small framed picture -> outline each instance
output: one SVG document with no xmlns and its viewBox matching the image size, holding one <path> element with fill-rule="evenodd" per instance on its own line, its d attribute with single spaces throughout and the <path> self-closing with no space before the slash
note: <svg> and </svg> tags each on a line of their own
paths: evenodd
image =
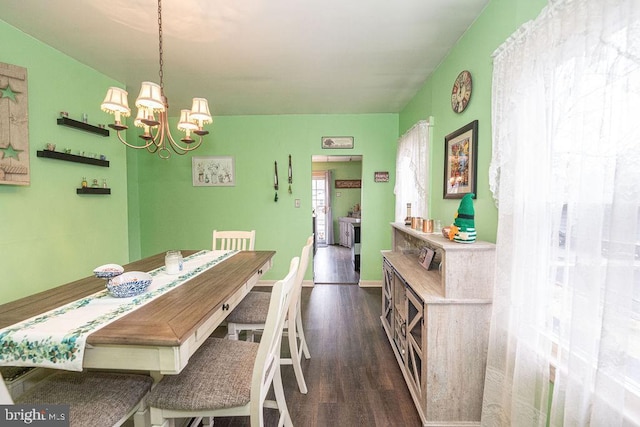
<svg viewBox="0 0 640 427">
<path fill-rule="evenodd" d="M 230 156 L 221 156 L 217 157 L 192 157 L 192 174 L 193 186 L 235 186 L 235 170 L 234 157 Z"/>
<path fill-rule="evenodd" d="M 354 149 L 354 137 L 346 137 L 322 137 L 322 149 Z"/>
<path fill-rule="evenodd" d="M 435 254 L 434 250 L 431 249 L 427 247 L 423 247 L 420 252 L 419 257 L 418 259 L 421 266 L 426 269 L 429 270 L 430 266 Z"/>
</svg>

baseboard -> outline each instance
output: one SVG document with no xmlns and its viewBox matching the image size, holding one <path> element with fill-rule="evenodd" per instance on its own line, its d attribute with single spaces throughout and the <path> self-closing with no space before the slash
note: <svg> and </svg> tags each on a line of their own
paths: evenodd
<svg viewBox="0 0 640 427">
<path fill-rule="evenodd" d="M 382 281 L 380 280 L 376 280 L 366 281 L 360 280 L 359 284 L 359 287 L 382 287 Z"/>
<path fill-rule="evenodd" d="M 369 287 L 376 288 L 374 287 L 382 288 L 382 280 L 377 280 L 365 281 L 361 280 L 358 284 L 359 287 Z M 278 281 L 275 280 L 261 280 L 257 282 L 256 286 L 260 286 L 271 287 Z M 314 282 L 311 280 L 304 280 L 302 286 L 305 287 L 314 287 Z"/>
<path fill-rule="evenodd" d="M 259 280 L 255 286 L 259 286 L 272 287 L 278 281 L 276 280 Z M 314 283 L 313 280 L 303 280 L 303 282 L 302 286 L 305 287 L 314 287 Z"/>
<path fill-rule="evenodd" d="M 279 280 L 260 280 L 256 283 L 255 287 L 256 286 L 273 287 L 273 285 Z"/>
</svg>

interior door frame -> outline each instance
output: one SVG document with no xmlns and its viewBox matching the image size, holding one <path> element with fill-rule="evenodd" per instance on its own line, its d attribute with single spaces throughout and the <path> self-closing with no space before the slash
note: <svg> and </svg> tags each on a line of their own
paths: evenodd
<svg viewBox="0 0 640 427">
<path fill-rule="evenodd" d="M 342 155 L 329 155 L 321 154 L 321 155 L 312 155 L 312 181 L 313 181 L 315 173 L 325 171 L 313 171 L 313 163 L 328 163 L 332 161 L 342 161 L 346 162 L 351 161 L 356 161 L 360 162 L 362 168 L 364 161 L 362 154 Z M 327 203 L 330 207 L 331 213 L 331 218 L 333 218 L 333 208 L 331 200 L 331 194 L 333 189 L 331 188 L 333 177 L 330 176 L 325 197 L 329 199 Z M 312 267 L 314 282 L 315 283 L 316 276 L 315 256 Z M 333 219 L 330 224 L 325 220 L 326 227 L 331 227 L 332 233 L 333 235 Z M 360 266 L 360 271 L 362 271 L 362 259 L 361 257 Z M 361 170 L 359 179 L 362 180 L 362 170 Z M 360 196 L 360 204 L 362 204 L 362 196 Z M 336 236 L 334 236 L 334 245 L 336 242 Z M 364 187 L 364 181 L 360 186 Z M 311 188 L 309 192 L 313 192 L 313 188 Z M 335 283 L 341 283 L 339 280 Z"/>
</svg>

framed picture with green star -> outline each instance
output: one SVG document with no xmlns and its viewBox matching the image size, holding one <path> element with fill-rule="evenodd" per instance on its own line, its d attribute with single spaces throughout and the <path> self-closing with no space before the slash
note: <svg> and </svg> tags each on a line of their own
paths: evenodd
<svg viewBox="0 0 640 427">
<path fill-rule="evenodd" d="M 28 107 L 27 72 L 26 68 L 0 62 L 0 184 L 17 185 L 30 185 L 28 122 Z"/>
</svg>

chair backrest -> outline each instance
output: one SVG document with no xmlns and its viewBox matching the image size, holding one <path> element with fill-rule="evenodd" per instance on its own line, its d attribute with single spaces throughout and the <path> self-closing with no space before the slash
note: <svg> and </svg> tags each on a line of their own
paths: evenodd
<svg viewBox="0 0 640 427">
<path fill-rule="evenodd" d="M 308 266 L 311 252 L 314 240 L 314 235 L 312 234 L 308 239 L 301 253 L 293 291 L 292 300 L 289 309 L 289 319 L 295 319 L 301 298 L 301 289 Z"/>
<path fill-rule="evenodd" d="M 247 231 L 225 231 L 213 230 L 213 244 L 212 246 L 213 250 L 240 250 L 253 251 L 255 246 L 255 230 Z"/>
<path fill-rule="evenodd" d="M 10 405 L 14 403 L 13 400 L 1 374 L 0 375 L 0 404 L 3 405 Z"/>
<path fill-rule="evenodd" d="M 294 257 L 290 264 L 290 269 L 285 278 L 275 283 L 271 292 L 270 303 L 266 320 L 254 366 L 252 381 L 250 411 L 253 426 L 253 420 L 263 420 L 262 407 L 275 375 L 279 375 L 275 381 L 281 381 L 280 374 L 280 351 L 282 335 L 282 330 L 292 295 L 297 271 L 299 264 L 299 257 Z"/>
</svg>

